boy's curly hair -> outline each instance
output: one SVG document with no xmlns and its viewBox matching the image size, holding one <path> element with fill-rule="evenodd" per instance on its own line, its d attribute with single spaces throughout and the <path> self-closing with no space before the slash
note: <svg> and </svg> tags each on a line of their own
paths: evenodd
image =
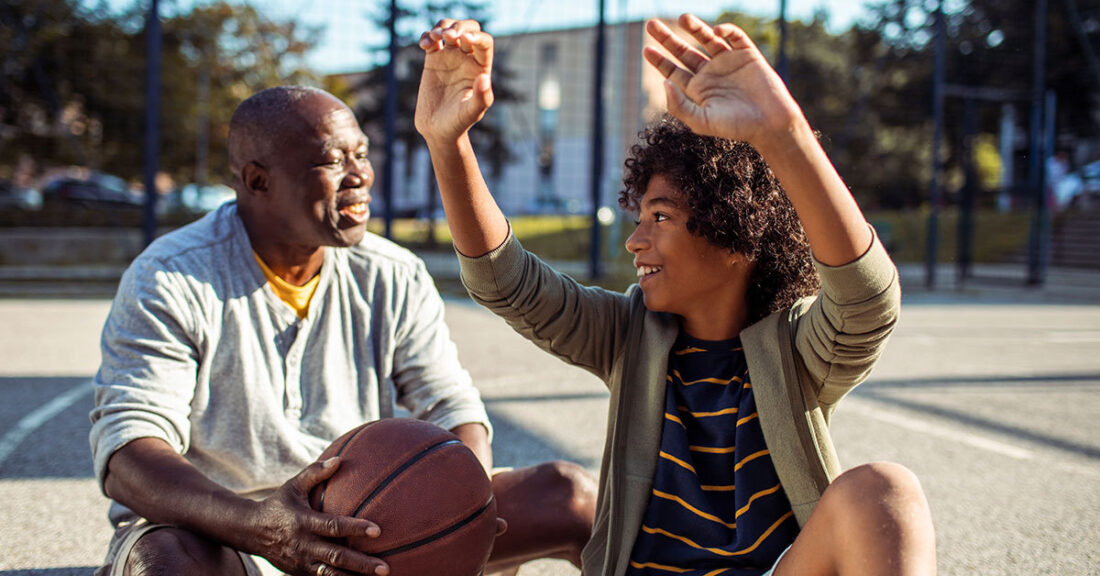
<svg viewBox="0 0 1100 576">
<path fill-rule="evenodd" d="M 690 214 L 687 224 L 689 232 L 717 246 L 742 254 L 755 264 L 747 295 L 750 322 L 756 322 L 771 313 L 790 306 L 799 298 L 816 293 L 820 287 L 820 280 L 812 264 L 809 244 L 793 206 L 775 176 L 757 151 L 746 142 L 697 135 L 679 120 L 667 114 L 639 133 L 641 142 L 632 146 L 625 162 L 624 188 L 619 195 L 619 205 L 627 211 L 639 212 L 641 200 L 653 176 L 662 175 L 684 195 Z"/>
</svg>

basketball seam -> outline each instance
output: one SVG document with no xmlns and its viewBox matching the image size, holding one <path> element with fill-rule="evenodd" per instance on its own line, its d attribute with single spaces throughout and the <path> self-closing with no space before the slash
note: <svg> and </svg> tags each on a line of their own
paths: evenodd
<svg viewBox="0 0 1100 576">
<path fill-rule="evenodd" d="M 340 457 L 344 451 L 351 442 L 355 438 L 369 426 L 363 426 L 349 437 L 340 447 L 334 457 Z M 324 509 L 325 496 L 327 491 L 327 487 L 330 479 L 325 479 L 322 484 L 318 502 L 318 511 L 323 513 Z"/>
<path fill-rule="evenodd" d="M 493 502 L 494 498 L 491 494 L 488 501 L 480 508 L 472 514 L 451 526 L 437 533 L 415 542 L 400 546 L 392 549 L 377 553 L 371 553 L 377 557 L 383 557 L 395 555 L 430 543 L 443 538 L 457 531 L 472 522 L 485 512 Z"/>
<path fill-rule="evenodd" d="M 367 506 L 380 491 L 386 487 L 397 477 L 417 462 L 425 457 L 429 454 L 451 445 L 461 445 L 462 441 L 455 439 L 449 439 L 428 447 L 406 461 L 376 486 L 368 496 L 364 498 L 361 502 L 349 516 L 358 517 L 359 513 Z"/>
</svg>

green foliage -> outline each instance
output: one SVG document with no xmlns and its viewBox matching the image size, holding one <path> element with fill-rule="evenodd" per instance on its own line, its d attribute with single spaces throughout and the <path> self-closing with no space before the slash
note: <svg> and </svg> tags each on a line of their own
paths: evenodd
<svg viewBox="0 0 1100 576">
<path fill-rule="evenodd" d="M 31 154 L 40 167 L 81 164 L 137 181 L 141 175 L 146 61 L 143 3 L 122 14 L 110 14 L 103 8 L 88 9 L 74 0 L 22 0 L 0 6 L 0 54 L 5 54 L 0 75 L 0 170 L 10 171 L 20 153 Z M 206 155 L 215 181 L 226 174 L 226 143 L 228 120 L 237 103 L 259 89 L 282 83 L 317 83 L 317 77 L 306 68 L 305 58 L 317 39 L 317 30 L 303 28 L 294 21 L 280 22 L 269 19 L 251 6 L 219 1 L 187 6 L 189 10 L 162 17 L 163 40 L 160 129 L 160 165 L 180 182 L 194 179 L 200 133 L 208 132 Z M 200 79 L 204 76 L 210 80 L 204 99 Z"/>
</svg>

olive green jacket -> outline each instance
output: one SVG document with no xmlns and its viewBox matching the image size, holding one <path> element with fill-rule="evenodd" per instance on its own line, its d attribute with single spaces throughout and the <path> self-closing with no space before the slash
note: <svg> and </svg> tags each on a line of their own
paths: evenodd
<svg viewBox="0 0 1100 576">
<path fill-rule="evenodd" d="M 584 576 L 624 574 L 649 498 L 660 446 L 668 356 L 679 331 L 678 317 L 646 310 L 640 289 L 635 284 L 624 294 L 582 285 L 555 271 L 529 252 L 512 236 L 497 249 L 476 259 L 459 256 L 463 280 L 472 297 L 542 348 L 568 362 L 591 371 L 606 382 L 610 390 L 609 418 L 600 477 L 600 489 L 593 535 L 582 555 Z M 876 237 L 869 251 L 851 264 L 832 268 L 816 262 L 822 282 L 822 291 L 741 331 L 764 436 L 777 472 L 800 526 L 804 525 L 829 482 L 841 471 L 828 431 L 829 418 L 838 401 L 869 374 L 897 320 L 900 304 L 897 270 Z"/>
</svg>

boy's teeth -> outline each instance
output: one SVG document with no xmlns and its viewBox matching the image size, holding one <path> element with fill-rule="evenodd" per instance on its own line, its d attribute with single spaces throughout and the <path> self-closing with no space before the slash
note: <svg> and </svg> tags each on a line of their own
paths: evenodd
<svg viewBox="0 0 1100 576">
<path fill-rule="evenodd" d="M 641 277 L 650 274 L 658 272 L 661 270 L 661 267 L 642 266 L 637 268 L 636 272 L 638 277 Z"/>
</svg>

